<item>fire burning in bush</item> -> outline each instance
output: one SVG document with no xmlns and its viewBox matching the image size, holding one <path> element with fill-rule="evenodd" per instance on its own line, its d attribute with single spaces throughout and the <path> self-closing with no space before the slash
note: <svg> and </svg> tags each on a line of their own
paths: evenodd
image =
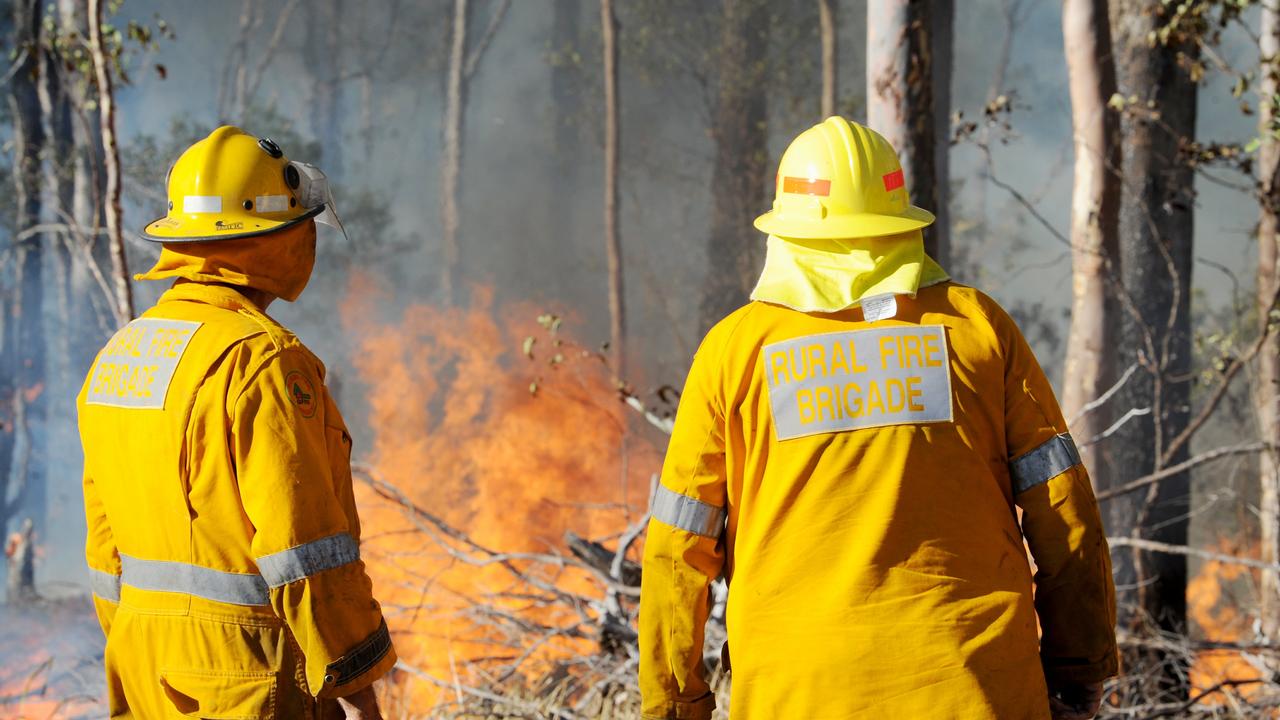
<svg viewBox="0 0 1280 720">
<path fill-rule="evenodd" d="M 363 528 L 362 549 L 403 663 L 429 681 L 454 694 L 460 686 L 486 687 L 520 674 L 531 680 L 558 666 L 571 673 L 574 660 L 598 652 L 608 579 L 563 553 L 566 531 L 609 542 L 642 517 L 651 478 L 661 462 L 660 449 L 628 433 L 629 416 L 605 368 L 590 354 L 557 339 L 558 321 L 544 322 L 546 340 L 528 338 L 540 311 L 526 303 L 495 309 L 491 290 L 475 289 L 469 308 L 409 305 L 393 323 L 368 325 L 384 299 L 370 278 L 354 278 L 342 318 L 348 335 L 357 339 L 353 363 L 367 394 L 374 446 L 356 455 L 368 461 L 355 465 Z M 412 704 L 420 709 L 440 694 L 428 688 Z"/>
<path fill-rule="evenodd" d="M 1198 629 L 1200 636 L 1210 643 L 1240 644 L 1246 647 L 1255 634 L 1250 609 L 1256 605 L 1254 589 L 1258 587 L 1258 572 L 1242 565 L 1207 559 L 1187 585 L 1188 617 Z M 1229 704 L 1227 692 L 1252 701 L 1267 690 L 1264 660 L 1243 649 L 1208 648 L 1197 650 L 1190 674 L 1193 695 L 1205 694 L 1205 705 Z M 1245 547 L 1240 543 L 1222 539 L 1213 550 L 1231 556 L 1257 558 L 1257 546 Z"/>
</svg>

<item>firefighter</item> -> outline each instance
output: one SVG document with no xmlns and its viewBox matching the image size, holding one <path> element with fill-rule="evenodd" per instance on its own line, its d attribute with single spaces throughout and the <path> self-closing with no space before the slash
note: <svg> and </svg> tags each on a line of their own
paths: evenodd
<svg viewBox="0 0 1280 720">
<path fill-rule="evenodd" d="M 923 250 L 922 230 L 934 216 L 909 204 L 898 156 L 883 136 L 835 116 L 799 135 L 781 158 L 773 207 L 754 224 L 768 235 L 766 262 L 751 302 L 711 328 L 693 359 L 651 511 L 640 608 L 640 675 L 644 718 L 709 719 L 715 703 L 702 660 L 710 584 L 722 575 L 728 583 L 726 659 L 731 667 L 731 715 L 735 720 L 822 718 L 1074 719 L 1092 717 L 1100 702 L 1102 681 L 1117 672 L 1114 594 L 1108 550 L 1090 483 L 1046 377 L 1012 319 L 986 294 L 954 282 Z M 1023 540 L 1037 567 L 1033 579 Z"/>
<path fill-rule="evenodd" d="M 333 209 L 320 171 L 288 159 L 274 142 L 223 126 L 189 148 L 172 167 L 167 183 L 168 214 L 145 227 L 142 236 L 163 246 L 156 266 L 136 279 L 177 279 L 152 308 L 117 332 L 100 351 L 78 397 L 79 425 L 85 459 L 83 484 L 88 530 L 86 550 L 95 607 L 106 637 L 105 664 L 111 717 L 310 718 L 345 710 L 347 717 L 379 718 L 371 683 L 392 668 L 397 657 L 359 553 L 360 528 L 350 474 L 351 437 L 324 383 L 325 367 L 293 334 L 264 313 L 273 299 L 295 300 L 306 286 L 315 261 L 316 222 Z"/>
</svg>

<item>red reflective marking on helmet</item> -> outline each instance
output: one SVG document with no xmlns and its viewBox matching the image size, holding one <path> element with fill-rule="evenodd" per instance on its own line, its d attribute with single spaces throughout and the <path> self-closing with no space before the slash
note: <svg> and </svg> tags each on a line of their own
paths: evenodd
<svg viewBox="0 0 1280 720">
<path fill-rule="evenodd" d="M 783 193 L 805 194 L 823 196 L 829 196 L 831 188 L 831 181 L 827 179 L 808 179 L 792 177 L 783 177 Z"/>
<path fill-rule="evenodd" d="M 888 192 L 904 187 L 905 183 L 903 170 L 899 169 L 897 171 L 884 175 L 883 178 L 885 189 Z"/>
</svg>

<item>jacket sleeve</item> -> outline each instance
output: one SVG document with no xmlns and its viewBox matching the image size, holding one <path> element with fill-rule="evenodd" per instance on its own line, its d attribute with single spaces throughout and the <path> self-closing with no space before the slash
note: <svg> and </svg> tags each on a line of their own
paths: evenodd
<svg viewBox="0 0 1280 720">
<path fill-rule="evenodd" d="M 1022 529 L 1035 563 L 1035 604 L 1042 630 L 1041 659 L 1049 685 L 1099 682 L 1118 673 L 1115 592 L 1105 533 L 1090 482 L 1051 387 L 1023 336 L 1010 318 L 1001 311 L 995 322 L 1005 356 L 1006 441 L 1015 502 L 1023 510 Z"/>
<path fill-rule="evenodd" d="M 83 488 L 87 528 L 86 541 L 86 559 L 90 575 L 90 583 L 95 611 L 105 635 L 109 635 L 120 598 L 121 561 L 115 540 L 108 522 L 104 506 L 91 477 L 86 473 L 83 479 Z"/>
<path fill-rule="evenodd" d="M 706 679 L 702 661 L 705 624 L 711 608 L 710 585 L 722 572 L 726 555 L 720 539 L 725 522 L 727 501 L 723 407 L 715 387 L 719 364 L 705 340 L 694 361 L 680 402 L 661 477 L 652 502 L 643 566 L 639 632 L 642 717 L 650 719 L 706 720 L 716 705 Z"/>
<path fill-rule="evenodd" d="M 300 349 L 287 349 L 268 359 L 249 379 L 234 404 L 232 420 L 234 452 L 241 500 L 254 529 L 251 551 L 269 588 L 274 611 L 286 621 L 305 657 L 307 682 L 313 695 L 329 698 L 348 695 L 366 687 L 394 666 L 396 655 L 359 552 L 359 526 L 352 492 L 349 459 L 349 436 L 322 382 L 317 361 Z"/>
</svg>

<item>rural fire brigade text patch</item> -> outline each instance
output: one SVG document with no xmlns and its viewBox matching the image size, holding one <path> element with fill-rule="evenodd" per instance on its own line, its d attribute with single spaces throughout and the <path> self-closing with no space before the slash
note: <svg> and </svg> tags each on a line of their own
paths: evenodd
<svg viewBox="0 0 1280 720">
<path fill-rule="evenodd" d="M 763 347 L 763 363 L 777 438 L 783 440 L 823 433 L 902 424 L 950 422 L 953 418 L 948 352 L 944 327 L 937 325 L 877 328 L 799 337 Z"/>
<path fill-rule="evenodd" d="M 202 324 L 198 322 L 164 319 L 140 318 L 131 322 L 115 334 L 102 351 L 92 370 L 85 403 L 139 409 L 163 409 L 168 389 L 178 365 L 189 344 L 190 339 Z"/>
</svg>

